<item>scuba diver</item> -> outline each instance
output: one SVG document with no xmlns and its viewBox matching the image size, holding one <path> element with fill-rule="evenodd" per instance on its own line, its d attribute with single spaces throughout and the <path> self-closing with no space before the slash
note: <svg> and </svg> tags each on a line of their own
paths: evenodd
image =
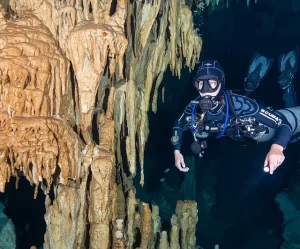
<svg viewBox="0 0 300 249">
<path fill-rule="evenodd" d="M 268 169 L 271 174 L 282 164 L 285 158 L 283 152 L 289 142 L 298 140 L 297 135 L 300 131 L 300 107 L 296 107 L 296 97 L 293 87 L 293 79 L 297 70 L 298 48 L 288 54 L 279 56 L 279 69 L 280 71 L 279 82 L 280 87 L 284 90 L 284 97 L 287 109 L 274 111 L 259 104 L 254 100 L 248 97 L 257 87 L 268 71 L 273 63 L 273 59 L 268 59 L 257 54 L 252 59 L 244 85 L 246 94 L 242 95 L 236 94 L 225 89 L 225 74 L 223 69 L 219 62 L 215 60 L 207 60 L 202 62 L 192 83 L 198 91 L 200 96 L 188 104 L 181 115 L 175 122 L 173 129 L 171 141 L 173 146 L 175 161 L 175 165 L 180 171 L 185 172 L 189 170 L 185 165 L 183 156 L 180 151 L 183 138 L 183 132 L 187 130 L 191 130 L 194 140 L 191 146 L 192 152 L 200 157 L 203 156 L 204 150 L 207 146 L 205 139 L 209 136 L 216 134 L 217 139 L 225 136 L 238 141 L 245 141 L 249 139 L 259 142 L 266 142 L 272 140 L 272 144 L 270 149 L 265 158 L 264 165 L 264 169 Z"/>
</svg>

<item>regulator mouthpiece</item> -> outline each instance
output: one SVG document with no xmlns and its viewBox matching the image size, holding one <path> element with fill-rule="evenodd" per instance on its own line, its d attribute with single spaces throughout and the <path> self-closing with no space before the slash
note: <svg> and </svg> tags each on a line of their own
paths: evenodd
<svg viewBox="0 0 300 249">
<path fill-rule="evenodd" d="M 208 96 L 204 96 L 206 97 L 201 98 L 199 102 L 199 104 L 200 108 L 204 111 L 209 111 L 213 108 L 214 104 L 213 105 L 212 97 Z"/>
</svg>

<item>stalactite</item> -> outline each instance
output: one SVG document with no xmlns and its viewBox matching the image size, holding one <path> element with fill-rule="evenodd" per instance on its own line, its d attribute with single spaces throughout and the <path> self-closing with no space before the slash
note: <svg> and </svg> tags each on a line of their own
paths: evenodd
<svg viewBox="0 0 300 249">
<path fill-rule="evenodd" d="M 12 116 L 46 116 L 59 115 L 64 118 L 61 109 L 62 96 L 67 95 L 69 73 L 69 61 L 64 57 L 51 34 L 47 33 L 47 28 L 35 17 L 31 15 L 25 15 L 17 21 L 9 21 L 4 29 L 0 30 L 1 42 L 0 61 L 1 79 L 1 112 L 7 112 Z"/>
<path fill-rule="evenodd" d="M 123 33 L 114 33 L 113 29 L 109 29 L 105 26 L 101 26 L 88 23 L 73 29 L 69 37 L 68 49 L 67 49 L 70 59 L 74 66 L 74 69 L 78 85 L 80 117 L 81 129 L 85 142 L 89 144 L 93 142 L 91 131 L 92 121 L 95 105 L 95 99 L 101 76 L 104 72 L 104 69 L 106 65 L 107 57 L 108 56 L 119 58 L 123 61 L 124 54 L 127 42 Z M 109 68 L 111 69 L 110 74 L 114 74 L 115 63 L 110 63 Z M 121 79 L 123 77 L 123 72 L 122 71 L 123 65 L 121 62 L 119 71 Z M 87 76 L 89 80 L 87 82 Z"/>
<path fill-rule="evenodd" d="M 178 7 L 179 1 L 175 0 L 172 0 L 170 5 L 169 20 L 170 26 L 169 24 L 170 36 L 170 40 L 171 54 L 171 58 L 170 67 L 173 73 L 173 75 L 176 67 L 177 52 L 176 45 L 177 32 L 178 22 L 178 13 L 179 9 Z"/>
<path fill-rule="evenodd" d="M 17 171 L 21 171 L 31 183 L 37 185 L 42 184 L 42 178 L 46 179 L 47 183 L 47 193 L 53 181 L 53 176 L 56 170 L 57 164 L 60 169 L 59 183 L 67 184 L 68 178 L 76 179 L 80 173 L 80 155 L 82 147 L 82 143 L 76 133 L 74 133 L 70 127 L 66 126 L 62 120 L 53 118 L 35 117 L 36 118 L 22 117 L 2 118 L 1 121 L 4 125 L 0 131 L 0 136 L 6 139 L 2 145 L 2 153 L 3 157 L 1 163 L 2 180 L 10 178 L 11 174 L 15 176 Z M 8 149 L 10 152 L 10 161 L 15 162 L 8 167 L 7 155 Z M 5 181 L 0 183 L 2 193 L 5 189 Z M 32 169 L 28 166 L 32 164 Z"/>
<path fill-rule="evenodd" d="M 144 5 L 143 4 L 141 9 L 140 16 L 141 14 L 140 28 L 140 32 L 139 30 L 140 38 L 141 48 L 144 49 L 146 45 L 147 41 L 149 37 L 149 34 L 157 16 L 161 4 L 161 0 L 156 0 L 152 1 L 146 1 Z"/>
<path fill-rule="evenodd" d="M 183 58 L 185 55 L 186 66 L 193 68 L 199 59 L 202 43 L 201 39 L 196 33 L 193 28 L 191 11 L 184 4 L 184 0 L 178 2 L 174 1 L 172 6 L 168 1 L 162 2 L 155 1 L 143 4 L 139 1 L 134 1 L 128 9 L 127 21 L 131 23 L 127 25 L 128 43 L 128 48 L 126 58 L 126 64 L 130 65 L 127 71 L 129 88 L 135 88 L 135 93 L 130 93 L 130 103 L 133 109 L 128 108 L 127 119 L 127 125 L 129 132 L 127 139 L 127 154 L 128 162 L 131 174 L 135 176 L 136 170 L 136 166 L 135 145 L 135 135 L 137 132 L 138 138 L 139 163 L 141 167 L 141 171 L 140 184 L 144 185 L 144 173 L 143 169 L 144 161 L 144 151 L 149 132 L 147 115 L 150 110 L 156 112 L 157 92 L 162 81 L 163 75 L 169 65 L 176 75 L 180 77 L 180 72 L 183 66 Z M 169 27 L 168 20 L 179 20 L 170 27 Z M 156 12 L 158 3 L 160 3 L 160 15 Z M 170 29 L 171 37 L 166 37 L 167 29 Z M 137 120 L 132 125 L 132 117 Z M 151 92 L 153 92 L 153 100 L 150 99 Z M 172 30 L 176 30 L 176 35 L 172 34 Z M 152 4 L 151 11 L 149 9 L 149 4 Z M 142 17 L 142 13 L 149 13 L 147 14 Z M 132 27 L 136 28 L 132 33 Z M 165 41 L 171 39 L 169 43 Z M 132 20 L 131 16 L 135 16 Z M 157 18 L 160 18 L 159 23 Z M 176 62 L 174 65 L 174 58 Z"/>
</svg>

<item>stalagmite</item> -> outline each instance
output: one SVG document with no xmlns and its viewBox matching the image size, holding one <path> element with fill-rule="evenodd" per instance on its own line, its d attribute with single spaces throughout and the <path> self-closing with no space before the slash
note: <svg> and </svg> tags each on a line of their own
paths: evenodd
<svg viewBox="0 0 300 249">
<path fill-rule="evenodd" d="M 170 247 L 169 248 L 168 236 L 166 231 L 163 231 L 161 234 L 159 245 L 159 249 L 169 249 Z"/>
<path fill-rule="evenodd" d="M 200 56 L 202 41 L 194 30 L 191 11 L 182 0 L 174 1 L 82 0 L 37 0 L 9 0 L 11 12 L 7 14 L 0 3 L 0 191 L 4 192 L 11 177 L 25 176 L 35 189 L 33 198 L 37 196 L 39 186 L 46 195 L 46 207 L 45 220 L 47 225 L 44 244 L 45 249 L 83 249 L 133 248 L 135 244 L 142 249 L 161 248 L 178 249 L 179 244 L 194 248 L 195 243 L 196 205 L 192 202 L 179 202 L 172 220 L 172 230 L 169 242 L 167 231 L 162 231 L 158 207 L 136 199 L 132 179 L 137 173 L 137 165 L 141 166 L 140 183 L 144 185 L 144 152 L 149 133 L 148 113 L 157 111 L 157 96 L 165 72 L 169 66 L 173 73 L 180 77 L 181 69 L 186 66 L 193 69 Z M 141 241 L 138 241 L 138 230 L 141 234 Z M 53 190 L 53 200 L 48 194 Z"/>
<path fill-rule="evenodd" d="M 87 174 L 86 174 L 81 184 L 78 183 L 72 186 L 58 186 L 55 194 L 56 197 L 52 204 L 48 196 L 46 200 L 46 205 L 47 211 L 45 215 L 45 220 L 47 224 L 47 231 L 46 231 L 44 247 L 46 249 L 58 248 L 62 249 L 77 248 L 84 248 L 86 236 L 86 217 L 87 205 L 85 196 L 87 185 Z"/>
<path fill-rule="evenodd" d="M 118 249 L 125 249 L 125 245 L 124 226 L 123 222 L 125 222 L 121 219 L 117 219 L 114 225 L 113 246 L 113 248 Z"/>
<path fill-rule="evenodd" d="M 196 224 L 198 220 L 197 211 L 197 206 L 196 202 L 192 201 L 178 201 L 176 208 L 176 213 L 181 229 L 181 248 L 184 249 L 192 248 L 196 248 L 196 239 L 195 235 L 196 229 Z"/>
<path fill-rule="evenodd" d="M 91 166 L 92 176 L 90 187 L 90 204 L 89 209 L 90 235 L 90 248 L 98 248 L 105 249 L 110 247 L 110 225 L 112 214 L 111 206 L 112 204 L 112 199 L 111 199 L 114 181 L 114 156 L 111 150 L 111 139 L 114 135 L 113 131 L 114 127 L 111 120 L 107 120 L 104 118 L 101 129 L 100 135 L 103 135 L 103 139 L 99 147 L 95 147 L 97 157 L 93 161 Z M 97 242 L 101 240 L 101 245 Z"/>
<path fill-rule="evenodd" d="M 161 220 L 159 216 L 159 207 L 155 205 L 153 205 L 152 208 L 152 224 L 153 230 L 152 234 L 153 234 L 151 242 L 151 248 L 155 249 L 155 245 L 158 237 L 159 237 L 161 230 Z"/>
<path fill-rule="evenodd" d="M 140 211 L 142 215 L 141 232 L 141 246 L 140 244 L 141 249 L 145 249 L 149 248 L 151 243 L 152 238 L 153 226 L 152 227 L 151 211 L 148 203 L 140 203 Z"/>
<path fill-rule="evenodd" d="M 157 249 L 162 248 L 177 249 L 181 248 L 196 249 L 196 243 L 195 230 L 198 218 L 197 217 L 197 204 L 193 201 L 178 201 L 176 209 L 176 214 L 173 214 L 171 221 L 172 226 L 170 235 L 168 235 L 166 231 L 162 231 L 161 228 L 160 218 L 158 216 L 159 211 L 158 207 L 154 205 L 151 211 L 149 204 L 141 202 L 133 197 L 135 196 L 134 189 L 128 191 L 127 204 L 127 217 L 133 217 L 128 220 L 127 226 L 125 230 L 128 237 L 127 248 L 133 249 L 133 244 L 137 242 L 136 247 L 142 249 L 146 248 Z M 137 230 L 140 230 L 140 241 L 136 241 Z M 154 246 L 158 244 L 158 248 Z"/>
<path fill-rule="evenodd" d="M 171 222 L 172 228 L 171 226 L 170 241 L 170 248 L 172 249 L 176 249 L 180 248 L 179 237 L 180 228 L 180 224 L 178 222 L 178 217 L 176 215 L 172 215 Z"/>
<path fill-rule="evenodd" d="M 130 189 L 128 192 L 128 196 L 126 201 L 127 203 L 127 214 L 128 220 L 126 230 L 127 230 L 128 242 L 128 248 L 130 248 L 131 249 L 135 241 L 135 230 L 137 223 L 135 218 L 136 214 L 136 207 L 138 203 L 138 202 L 135 197 L 135 189 Z"/>
</svg>

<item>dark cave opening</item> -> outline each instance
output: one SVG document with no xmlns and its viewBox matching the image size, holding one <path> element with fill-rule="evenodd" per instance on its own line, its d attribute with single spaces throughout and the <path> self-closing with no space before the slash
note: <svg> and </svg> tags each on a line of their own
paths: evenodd
<svg viewBox="0 0 300 249">
<path fill-rule="evenodd" d="M 44 235 L 46 231 L 46 224 L 44 219 L 45 211 L 45 195 L 40 187 L 39 189 L 37 197 L 38 198 L 34 199 L 34 194 L 35 186 L 31 186 L 28 180 L 24 176 L 20 176 L 18 183 L 18 189 L 15 188 L 16 184 L 16 178 L 11 176 L 10 182 L 6 184 L 6 189 L 5 193 L 0 193 L 0 202 L 5 206 L 4 213 L 9 219 L 11 219 L 14 225 L 14 229 L 16 236 L 16 249 L 27 249 L 32 246 L 36 246 L 38 248 L 42 248 L 44 241 Z M 5 226 L 2 222 L 0 225 Z M 5 227 L 0 227 L 0 231 L 3 228 Z"/>
<path fill-rule="evenodd" d="M 272 175 L 265 174 L 262 170 L 264 159 L 271 143 L 259 144 L 249 143 L 243 144 L 224 138 L 220 140 L 208 139 L 208 148 L 203 159 L 195 158 L 196 195 L 195 199 L 198 203 L 197 244 L 206 249 L 211 249 L 218 243 L 222 249 L 258 249 L 262 248 L 275 249 L 279 248 L 283 240 L 282 235 L 283 229 L 282 225 L 283 216 L 274 199 L 276 195 L 286 187 L 291 176 L 299 166 L 297 151 L 299 143 L 290 144 L 285 151 L 285 163 Z M 286 53 L 294 49 L 300 40 L 300 34 L 295 27 L 300 23 L 300 17 L 299 12 L 290 12 L 271 6 L 252 4 L 248 8 L 244 2 L 235 5 L 231 8 L 220 9 L 202 16 L 203 25 L 201 30 L 203 41 L 203 48 L 201 54 L 201 60 L 208 59 L 216 59 L 222 64 L 226 74 L 226 89 L 243 90 L 243 83 L 251 57 L 257 51 L 264 55 L 276 59 L 272 69 L 252 97 L 267 106 L 271 106 L 275 109 L 284 108 L 282 92 L 278 84 L 278 56 L 282 53 Z M 194 76 L 195 70 L 190 73 L 184 69 L 180 80 L 172 76 L 170 71 L 166 72 L 163 83 L 165 87 L 164 102 L 160 102 L 158 106 L 158 113 L 149 113 L 150 136 L 146 146 L 145 165 L 145 185 L 143 189 L 136 184 L 138 197 L 159 205 L 161 218 L 167 223 L 174 212 L 177 199 L 184 198 L 187 191 L 182 191 L 182 185 L 186 176 L 174 167 L 174 157 L 170 140 L 174 121 L 182 112 L 185 106 L 198 95 L 191 83 Z M 184 134 L 183 154 L 185 158 L 191 157 L 190 145 L 193 140 L 189 131 Z M 300 88 L 298 72 L 294 81 L 298 99 Z M 203 193 L 213 196 L 214 192 L 217 203 L 207 197 L 203 198 Z M 207 212 L 205 202 L 211 202 L 212 209 Z"/>
</svg>

